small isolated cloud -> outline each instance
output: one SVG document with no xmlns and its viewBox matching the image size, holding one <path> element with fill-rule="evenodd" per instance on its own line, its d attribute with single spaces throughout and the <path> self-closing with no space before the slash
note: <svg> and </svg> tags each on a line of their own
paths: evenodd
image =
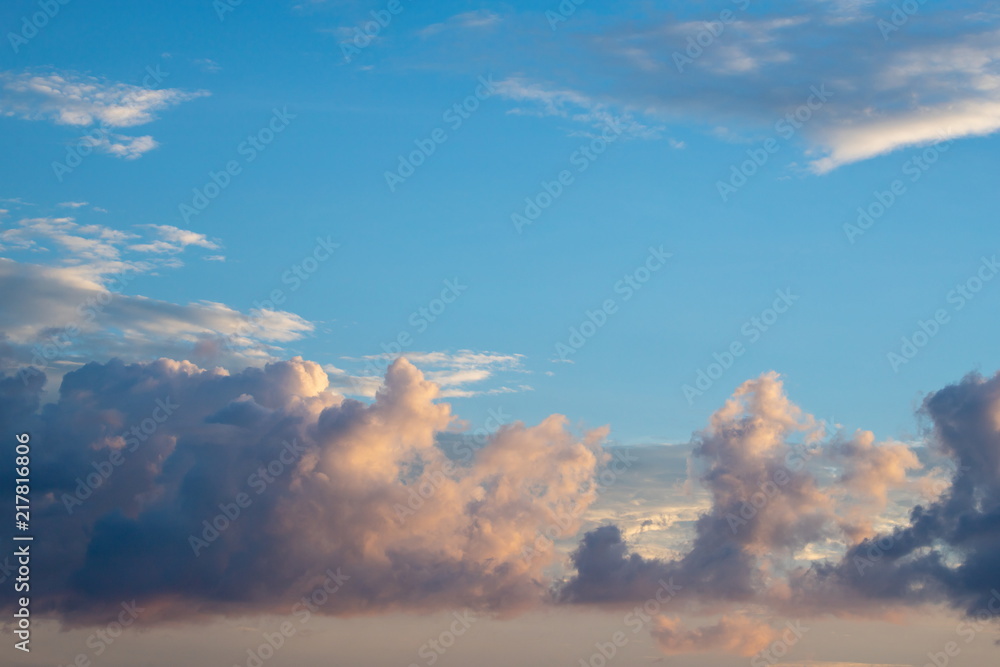
<svg viewBox="0 0 1000 667">
<path fill-rule="evenodd" d="M 153 230 L 158 235 L 159 239 L 148 243 L 131 245 L 129 248 L 134 251 L 160 254 L 165 253 L 176 253 L 181 252 L 189 246 L 196 246 L 208 249 L 218 249 L 220 245 L 208 239 L 206 235 L 168 225 L 153 225 L 143 226 Z M 212 258 L 222 257 L 216 255 Z"/>
<path fill-rule="evenodd" d="M 147 135 L 132 137 L 115 133 L 103 133 L 99 136 L 86 135 L 81 138 L 81 142 L 102 153 L 129 160 L 136 159 L 159 146 L 152 136 Z"/>
<path fill-rule="evenodd" d="M 222 67 L 214 61 L 205 57 L 204 59 L 197 59 L 192 62 L 203 71 L 209 73 L 216 73 L 222 71 Z"/>
<path fill-rule="evenodd" d="M 84 207 L 90 204 L 87 202 L 80 202 L 71 201 L 67 202 L 62 202 L 57 205 L 60 207 L 72 208 L 74 209 Z"/>
<path fill-rule="evenodd" d="M 605 104 L 574 90 L 555 87 L 521 77 L 510 77 L 497 84 L 498 93 L 503 97 L 521 104 L 512 108 L 510 113 L 526 115 L 562 117 L 587 129 L 572 131 L 574 135 L 592 136 L 593 131 L 608 128 L 629 138 L 658 139 L 664 127 L 647 125 L 637 121 L 631 110 L 625 109 L 614 111 L 614 105 Z"/>
<path fill-rule="evenodd" d="M 450 30 L 471 30 L 491 28 L 499 24 L 502 20 L 501 16 L 491 11 L 484 9 L 457 14 L 443 22 L 429 25 L 420 31 L 421 35 L 426 37 Z"/>
</svg>

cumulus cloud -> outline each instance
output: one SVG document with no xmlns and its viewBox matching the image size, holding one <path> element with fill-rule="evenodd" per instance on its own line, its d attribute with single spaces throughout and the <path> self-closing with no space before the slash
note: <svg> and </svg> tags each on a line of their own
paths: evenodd
<svg viewBox="0 0 1000 667">
<path fill-rule="evenodd" d="M 957 469 L 948 488 L 937 502 L 913 507 L 907 524 L 870 538 L 851 548 L 838 563 L 818 563 L 792 581 L 800 603 L 813 594 L 849 592 L 853 599 L 868 604 L 904 604 L 916 602 L 945 602 L 972 615 L 999 616 L 1000 610 L 1000 535 L 996 528 L 1000 520 L 1000 373 L 988 379 L 973 373 L 960 382 L 933 393 L 924 400 L 922 412 L 933 421 L 933 444 L 954 461 Z"/>
<path fill-rule="evenodd" d="M 9 433 L 27 431 L 44 446 L 33 451 L 37 556 L 33 557 L 32 609 L 74 623 L 98 622 L 113 613 L 123 599 L 139 601 L 145 622 L 228 613 L 286 612 L 334 569 L 350 579 L 321 611 L 335 615 L 463 607 L 502 613 L 537 604 L 545 593 L 548 558 L 523 558 L 523 551 L 552 520 L 592 501 L 604 430 L 573 436 L 564 417 L 553 415 L 534 427 L 518 423 L 503 426 L 467 463 L 453 463 L 435 443 L 454 418 L 448 405 L 437 401 L 439 389 L 403 358 L 393 363 L 374 402 L 369 406 L 330 392 L 326 373 L 316 364 L 298 358 L 232 374 L 165 359 L 146 364 L 92 363 L 64 376 L 58 400 L 36 412 L 40 387 L 0 379 L 0 427 Z M 242 492 L 249 500 L 238 517 L 224 523 L 215 518 L 233 507 Z M 90 496 L 85 480 L 112 465 Z M 9 588 L 0 595 L 4 606 L 14 603 Z"/>
<path fill-rule="evenodd" d="M 698 518 L 688 550 L 671 559 L 640 555 L 630 548 L 618 526 L 608 524 L 585 534 L 572 558 L 573 574 L 553 589 L 560 603 L 627 607 L 645 601 L 666 580 L 682 588 L 677 604 L 691 614 L 729 610 L 722 620 L 700 629 L 687 629 L 675 620 L 660 620 L 651 632 L 666 652 L 725 646 L 737 653 L 754 653 L 773 638 L 766 621 L 789 615 L 853 614 L 874 617 L 912 606 L 945 603 L 986 618 L 1000 616 L 1000 540 L 995 531 L 1000 508 L 1000 374 L 988 380 L 974 374 L 927 397 L 922 410 L 934 425 L 929 437 L 937 453 L 952 458 L 958 470 L 939 500 L 910 509 L 909 520 L 886 532 L 872 534 L 872 526 L 897 490 L 908 487 L 921 463 L 908 445 L 893 441 L 877 443 L 870 432 L 826 434 L 823 425 L 786 398 L 779 377 L 772 373 L 744 383 L 693 440 L 697 479 L 711 494 L 711 507 Z M 754 622 L 731 614 L 750 607 L 757 609 Z"/>
</svg>

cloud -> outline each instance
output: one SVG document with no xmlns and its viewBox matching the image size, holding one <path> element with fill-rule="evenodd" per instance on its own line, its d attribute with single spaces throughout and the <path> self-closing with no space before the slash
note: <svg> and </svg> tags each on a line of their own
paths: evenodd
<svg viewBox="0 0 1000 667">
<path fill-rule="evenodd" d="M 152 136 L 147 135 L 132 137 L 115 133 L 102 133 L 98 136 L 86 135 L 80 139 L 84 144 L 102 153 L 129 160 L 136 159 L 159 146 Z"/>
<path fill-rule="evenodd" d="M 467 385 L 480 383 L 490 379 L 499 373 L 522 372 L 523 355 L 461 350 L 455 353 L 439 351 L 435 352 L 408 352 L 401 355 L 417 366 L 426 370 L 427 378 L 442 387 L 442 397 L 451 398 L 493 394 L 511 393 L 533 390 L 529 385 L 519 384 L 515 387 L 504 386 L 487 389 L 466 389 Z M 381 377 L 378 373 L 395 357 L 383 354 L 363 356 L 359 361 L 365 361 L 365 374 L 355 375 L 331 365 L 327 367 L 335 388 L 346 395 L 372 397 L 380 385 Z"/>
<path fill-rule="evenodd" d="M 146 359 L 169 354 L 194 358 L 210 364 L 221 364 L 238 368 L 248 365 L 260 365 L 274 357 L 279 345 L 300 339 L 314 330 L 313 324 L 292 313 L 281 311 L 262 311 L 245 314 L 219 303 L 204 301 L 183 305 L 123 293 L 139 270 L 126 262 L 111 263 L 122 268 L 119 274 L 102 273 L 99 280 L 90 273 L 90 267 L 49 267 L 0 259 L 0 288 L 9 294 L 0 316 L 0 329 L 6 336 L 8 359 L 2 360 L 9 369 L 31 364 L 43 367 L 70 362 L 80 364 L 92 359 L 122 358 L 132 360 Z"/>
<path fill-rule="evenodd" d="M 631 110 L 625 109 L 614 113 L 612 105 L 602 103 L 572 89 L 558 88 L 521 77 L 510 77 L 497 83 L 498 95 L 525 104 L 511 109 L 511 113 L 529 115 L 561 117 L 586 126 L 589 130 L 575 133 L 591 137 L 590 130 L 610 128 L 629 138 L 659 139 L 663 127 L 646 125 L 636 120 Z"/>
<path fill-rule="evenodd" d="M 175 253 L 183 251 L 187 246 L 196 246 L 211 249 L 218 249 L 220 245 L 208 239 L 206 235 L 168 225 L 144 225 L 146 227 L 154 230 L 160 239 L 151 243 L 131 245 L 129 249 L 140 252 L 163 253 Z"/>
<path fill-rule="evenodd" d="M 203 71 L 209 73 L 216 73 L 222 71 L 223 68 L 216 62 L 211 59 L 206 58 L 202 59 L 196 59 L 191 61 Z"/>
<path fill-rule="evenodd" d="M 698 478 L 711 494 L 711 508 L 696 521 L 694 539 L 687 552 L 673 560 L 646 558 L 630 552 L 618 526 L 605 526 L 586 535 L 573 555 L 574 576 L 556 591 L 557 598 L 568 603 L 626 603 L 644 599 L 660 579 L 673 579 L 685 588 L 685 596 L 698 601 L 747 601 L 766 598 L 769 592 L 760 586 L 759 572 L 773 568 L 779 570 L 807 545 L 837 535 L 841 529 L 835 497 L 821 487 L 805 465 L 824 434 L 823 424 L 787 400 L 777 373 L 769 373 L 741 385 L 725 405 L 712 415 L 708 428 L 697 434 L 692 444 Z"/>
<path fill-rule="evenodd" d="M 7 115 L 20 117 L 27 120 L 49 120 L 62 125 L 85 126 L 101 124 L 111 127 L 131 127 L 148 123 L 155 119 L 157 112 L 180 103 L 208 95 L 207 91 L 188 92 L 177 89 L 153 89 L 129 84 L 113 82 L 69 72 L 44 74 L 28 72 L 16 73 L 9 71 L 0 73 L 3 95 L 0 99 L 0 109 Z"/>
<path fill-rule="evenodd" d="M 711 492 L 711 507 L 698 518 L 690 548 L 674 558 L 645 557 L 631 550 L 617 525 L 606 525 L 586 533 L 572 556 L 573 574 L 554 588 L 554 598 L 562 603 L 628 607 L 649 598 L 660 582 L 671 581 L 682 589 L 676 607 L 693 614 L 730 608 L 729 616 L 709 627 L 688 631 L 674 620 L 660 620 L 651 632 L 666 652 L 699 650 L 724 646 L 737 653 L 753 652 L 770 634 L 759 622 L 732 621 L 732 613 L 752 607 L 760 621 L 790 615 L 800 618 L 832 614 L 877 617 L 906 608 L 944 603 L 980 620 L 1000 617 L 1000 507 L 1000 373 L 989 379 L 974 374 L 925 398 L 921 411 L 934 426 L 928 435 L 936 453 L 951 458 L 957 469 L 947 489 L 933 503 L 911 507 L 909 517 L 867 537 L 872 522 L 886 523 L 880 514 L 896 490 L 910 485 L 909 475 L 923 466 L 904 442 L 874 442 L 873 434 L 860 430 L 851 437 L 825 434 L 821 424 L 789 401 L 776 374 L 766 374 L 741 386 L 693 440 L 697 478 Z"/>
<path fill-rule="evenodd" d="M 115 82 L 70 72 L 22 72 L 0 71 L 0 114 L 33 121 L 47 120 L 59 125 L 79 127 L 99 126 L 100 132 L 85 135 L 82 139 L 86 144 L 104 153 L 127 159 L 134 159 L 157 147 L 157 142 L 149 135 L 133 137 L 111 132 L 109 128 L 126 128 L 147 124 L 156 119 L 157 113 L 180 103 L 209 95 L 207 91 L 201 90 L 192 92 L 167 88 L 160 89 Z"/>
<path fill-rule="evenodd" d="M 853 599 L 869 604 L 910 604 L 924 602 L 945 602 L 972 615 L 1000 616 L 1000 535 L 995 528 L 1000 522 L 1000 414 L 1000 373 L 988 379 L 972 373 L 958 383 L 932 393 L 923 401 L 922 412 L 933 422 L 933 445 L 954 461 L 956 469 L 949 487 L 935 503 L 914 506 L 906 523 L 851 547 L 839 562 L 816 564 L 793 581 L 799 600 L 815 593 L 847 591 Z"/>
<path fill-rule="evenodd" d="M 53 242 L 71 255 L 74 263 L 90 263 L 97 271 L 120 258 L 120 246 L 131 239 L 137 238 L 136 235 L 100 225 L 81 225 L 76 222 L 74 217 L 54 217 L 24 218 L 18 221 L 18 227 L 4 230 L 0 234 L 0 250 L 7 249 L 46 251 L 50 248 L 44 242 Z"/>
<path fill-rule="evenodd" d="M 777 10 L 730 8 L 736 16 L 728 23 L 717 22 L 720 14 L 707 8 L 679 10 L 684 16 L 663 15 L 641 22 L 595 23 L 580 15 L 559 28 L 558 37 L 574 47 L 549 51 L 523 68 L 508 86 L 524 99 L 533 98 L 545 113 L 556 114 L 570 105 L 590 105 L 612 115 L 629 114 L 646 125 L 667 122 L 712 128 L 720 126 L 745 140 L 776 133 L 776 124 L 807 101 L 812 86 L 826 86 L 830 98 L 795 127 L 794 141 L 800 145 L 813 172 L 821 173 L 904 148 L 950 139 L 989 135 L 1000 129 L 999 15 L 981 12 L 969 18 L 976 2 L 936 7 L 925 5 L 902 26 L 885 34 L 878 21 L 888 21 L 891 9 L 864 2 L 804 2 Z"/>
<path fill-rule="evenodd" d="M 444 22 L 429 25 L 420 31 L 421 36 L 428 37 L 449 30 L 478 30 L 494 27 L 502 21 L 500 15 L 488 10 L 483 9 L 457 14 L 451 17 Z"/>
<path fill-rule="evenodd" d="M 172 266 L 177 260 L 120 261 L 125 251 L 160 254 L 181 252 L 189 246 L 197 246 L 209 249 L 218 249 L 218 245 L 202 234 L 166 225 L 140 225 L 138 229 L 152 229 L 157 238 L 135 243 L 140 235 L 97 224 L 79 224 L 73 216 L 55 217 L 24 218 L 18 221 L 18 227 L 0 231 L 0 250 L 28 250 L 36 252 L 49 252 L 54 247 L 66 253 L 59 260 L 62 264 L 78 266 L 78 270 L 89 272 L 94 280 L 100 281 L 102 274 L 115 273 L 127 268 L 133 271 L 147 271 L 159 266 Z"/>
<path fill-rule="evenodd" d="M 0 257 L 0 288 L 11 293 L 0 316 L 0 331 L 4 332 L 5 353 L 0 355 L 0 367 L 13 371 L 32 363 L 57 375 L 88 360 L 118 358 L 137 361 L 164 356 L 187 358 L 206 365 L 222 364 L 232 368 L 259 365 L 278 357 L 279 346 L 300 339 L 313 332 L 316 326 L 291 312 L 266 310 L 243 313 L 223 304 L 205 301 L 183 305 L 127 293 L 136 276 L 182 265 L 177 256 L 191 246 L 217 250 L 218 244 L 199 233 L 166 225 L 143 225 L 134 229 L 152 231 L 154 239 L 96 224 L 81 224 L 71 217 L 21 218 L 17 226 L 0 232 L 0 249 L 6 253 L 27 252 L 35 259 L 49 258 L 48 265 Z M 142 253 L 140 260 L 127 253 Z"/>
<path fill-rule="evenodd" d="M 988 379 L 974 374 L 925 398 L 922 411 L 933 427 L 927 435 L 936 455 L 950 457 L 958 469 L 939 499 L 914 507 L 895 527 L 862 538 L 924 468 L 906 443 L 875 440 L 870 432 L 834 433 L 787 398 L 779 375 L 770 372 L 742 384 L 692 440 L 691 473 L 705 490 L 710 504 L 697 514 L 690 543 L 676 555 L 638 554 L 617 525 L 603 525 L 582 535 L 567 577 L 553 579 L 554 549 L 543 558 L 524 558 L 557 516 L 572 535 L 598 498 L 605 428 L 575 437 L 559 414 L 530 427 L 520 423 L 501 425 L 466 462 L 446 456 L 441 444 L 459 423 L 441 397 L 443 389 L 404 357 L 392 362 L 370 405 L 335 393 L 328 378 L 345 371 L 296 358 L 238 371 L 206 370 L 188 361 L 88 363 L 64 375 L 57 400 L 42 407 L 43 376 L 0 378 L 0 430 L 30 432 L 46 445 L 33 461 L 39 493 L 38 611 L 74 623 L 100 622 L 125 598 L 151 608 L 146 622 L 221 614 L 241 615 L 288 610 L 333 567 L 351 578 L 323 610 L 334 615 L 467 608 L 506 614 L 548 603 L 628 609 L 649 599 L 667 580 L 680 589 L 670 614 L 714 619 L 691 627 L 674 618 L 658 617 L 651 626 L 652 637 L 667 654 L 714 649 L 751 656 L 786 632 L 776 619 L 852 614 L 871 618 L 913 606 L 945 603 L 972 614 L 1000 615 L 1000 540 L 995 531 L 1000 509 L 1000 374 Z M 518 356 L 464 351 L 411 354 L 429 369 L 519 363 Z M 88 495 L 85 481 L 117 451 L 125 461 Z M 213 534 L 208 527 L 242 492 L 252 501 Z M 71 273 L 66 284 L 24 297 L 36 302 L 70 290 Z M 16 341 L 18 301 L 1 327 Z M 158 399 L 175 406 L 168 418 L 152 423 Z M 131 428 L 149 422 L 141 440 Z M 260 475 L 275 463 L 268 482 Z"/>
<path fill-rule="evenodd" d="M 554 415 L 535 426 L 506 424 L 465 464 L 454 464 L 436 445 L 437 436 L 455 420 L 448 405 L 437 401 L 439 390 L 405 359 L 394 361 L 372 405 L 347 400 L 329 390 L 326 373 L 316 364 L 298 358 L 232 374 L 166 359 L 144 364 L 92 363 L 64 376 L 57 401 L 37 413 L 39 389 L 9 378 L 0 381 L 0 429 L 31 432 L 33 440 L 46 443 L 32 454 L 37 556 L 33 557 L 32 612 L 58 617 L 70 624 L 104 622 L 128 599 L 147 609 L 139 621 L 192 620 L 207 615 L 285 612 L 322 581 L 329 568 L 349 578 L 321 611 L 332 615 L 465 608 L 504 613 L 539 604 L 546 591 L 547 558 L 524 559 L 523 552 L 552 520 L 592 501 L 604 430 L 573 437 L 563 416 Z M 87 498 L 73 501 L 84 480 L 117 454 L 123 458 Z M 215 519 L 242 494 L 249 498 L 239 516 L 224 523 Z M 2 607 L 13 605 L 13 589 L 0 593 Z M 6 468 L 0 479 L 13 483 Z M 206 531 L 213 521 L 224 528 Z"/>
</svg>

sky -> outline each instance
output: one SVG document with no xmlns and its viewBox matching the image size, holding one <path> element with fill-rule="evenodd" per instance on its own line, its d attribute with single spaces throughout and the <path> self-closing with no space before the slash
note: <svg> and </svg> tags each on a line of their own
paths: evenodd
<svg viewBox="0 0 1000 667">
<path fill-rule="evenodd" d="M 10 442 L 0 477 L 13 504 L 15 434 L 30 434 L 34 544 L 31 653 L 15 650 L 14 625 L 5 626 L 4 664 L 176 664 L 249 664 L 268 635 L 284 637 L 263 665 L 651 664 L 851 667 L 995 663 L 994 591 L 1000 590 L 1000 359 L 994 335 L 1000 295 L 995 177 L 1000 124 L 1000 3 L 843 0 L 660 2 L 443 2 L 326 0 L 123 2 L 8 1 L 0 11 L 0 436 Z M 0 606 L 15 611 L 17 600 L 6 561 L 0 561 Z M 91 635 L 124 617 L 129 627 L 112 643 Z M 330 600 L 314 606 L 294 606 L 317 589 Z"/>
</svg>

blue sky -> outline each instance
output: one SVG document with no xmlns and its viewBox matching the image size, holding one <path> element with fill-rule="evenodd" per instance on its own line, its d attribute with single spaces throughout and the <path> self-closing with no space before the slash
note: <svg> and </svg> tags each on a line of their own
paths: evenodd
<svg viewBox="0 0 1000 667">
<path fill-rule="evenodd" d="M 540 9 L 453 4 L 406 7 L 347 63 L 336 31 L 371 20 L 365 3 L 238 6 L 218 17 L 207 3 L 176 3 L 169 11 L 113 5 L 94 13 L 70 4 L 16 53 L 2 54 L 11 73 L 57 73 L 203 95 L 155 113 L 156 119 L 135 129 L 152 135 L 159 146 L 134 161 L 93 154 L 59 183 L 51 167 L 79 135 L 79 127 L 6 117 L 3 152 L 10 156 L 32 145 L 30 156 L 8 165 L 5 195 L 38 205 L 9 216 L 58 213 L 58 201 L 87 201 L 108 211 L 72 210 L 80 220 L 126 229 L 137 224 L 173 225 L 204 234 L 224 248 L 225 262 L 186 261 L 183 269 L 137 279 L 135 293 L 179 303 L 210 299 L 244 312 L 327 235 L 342 246 L 337 256 L 290 298 L 286 309 L 318 324 L 315 332 L 288 349 L 345 368 L 406 328 L 408 315 L 432 298 L 446 278 L 459 277 L 471 286 L 467 295 L 414 342 L 414 351 L 470 350 L 523 355 L 519 374 L 495 379 L 493 386 L 531 386 L 531 392 L 470 400 L 473 414 L 499 402 L 527 419 L 540 417 L 543 404 L 595 424 L 610 423 L 623 439 L 683 440 L 742 379 L 772 368 L 784 373 L 803 402 L 839 421 L 889 434 L 913 427 L 909 401 L 966 369 L 995 366 L 984 324 L 1000 298 L 987 289 L 911 363 L 894 372 L 885 356 L 991 253 L 991 189 L 981 187 L 996 147 L 993 138 L 960 139 L 913 183 L 902 165 L 924 149 L 909 146 L 817 176 L 803 167 L 816 141 L 776 135 L 765 109 L 718 107 L 709 114 L 674 111 L 648 114 L 615 77 L 617 64 L 601 63 L 600 40 L 662 20 L 713 20 L 725 7 L 581 8 L 553 31 Z M 441 116 L 475 91 L 479 76 L 537 82 L 543 92 L 573 90 L 613 113 L 628 113 L 654 134 L 613 143 L 534 224 L 516 233 L 509 216 L 565 168 L 588 131 L 587 110 L 567 102 L 552 115 L 499 93 L 489 97 L 456 129 Z M 649 244 L 667 247 L 674 261 L 567 364 L 551 364 L 554 347 L 644 255 Z M 693 406 L 681 391 L 783 287 L 802 295 L 802 300 Z M 204 211 L 185 220 L 177 209 L 231 159 L 243 160 L 238 145 L 267 124 L 275 107 L 296 116 Z M 723 204 L 716 185 L 767 136 L 777 137 L 780 150 Z M 908 185 L 906 193 L 866 234 L 849 243 L 843 228 L 897 177 Z M 383 174 L 439 127 L 448 140 L 390 194 Z M 871 21 L 843 33 L 891 53 L 912 36 L 903 29 L 886 43 Z M 944 31 L 921 14 L 907 26 L 919 35 Z M 94 30 L 115 29 L 100 51 L 88 47 Z M 705 60 L 731 46 L 724 31 L 706 50 Z M 696 79 L 699 71 L 667 71 L 661 81 Z M 807 81 L 824 82 L 801 71 L 802 103 L 809 95 Z M 837 11 L 834 3 L 815 3 L 818 17 Z M 763 3 L 746 11 L 764 18 L 775 11 Z M 659 95 L 656 84 L 634 96 Z M 8 6 L 14 18 L 32 8 Z"/>
<path fill-rule="evenodd" d="M 1000 294 L 995 178 L 1000 108 L 996 2 L 923 3 L 912 15 L 893 14 L 893 3 L 856 1 L 641 3 L 392 3 L 355 1 L 102 3 L 68 1 L 34 31 L 39 2 L 8 2 L 0 12 L 0 239 L 5 373 L 32 363 L 46 367 L 50 400 L 62 376 L 91 361 L 181 359 L 234 372 L 299 356 L 322 365 L 335 391 L 371 403 L 387 362 L 377 359 L 396 341 L 473 429 L 487 423 L 492 410 L 533 425 L 558 412 L 579 430 L 609 425 L 609 442 L 631 446 L 687 443 L 744 381 L 777 370 L 792 401 L 819 419 L 921 446 L 926 424 L 915 413 L 926 395 L 977 371 L 990 376 L 1000 364 L 994 333 Z M 84 295 L 114 290 L 113 275 L 129 276 L 119 296 L 62 351 L 39 362 L 37 350 L 73 320 L 68 314 Z M 736 344 L 741 351 L 716 378 L 697 380 Z M 603 324 L 579 339 L 572 333 L 596 318 Z M 859 228 L 859 209 L 874 215 Z M 400 160 L 421 165 L 401 173 Z"/>
</svg>

